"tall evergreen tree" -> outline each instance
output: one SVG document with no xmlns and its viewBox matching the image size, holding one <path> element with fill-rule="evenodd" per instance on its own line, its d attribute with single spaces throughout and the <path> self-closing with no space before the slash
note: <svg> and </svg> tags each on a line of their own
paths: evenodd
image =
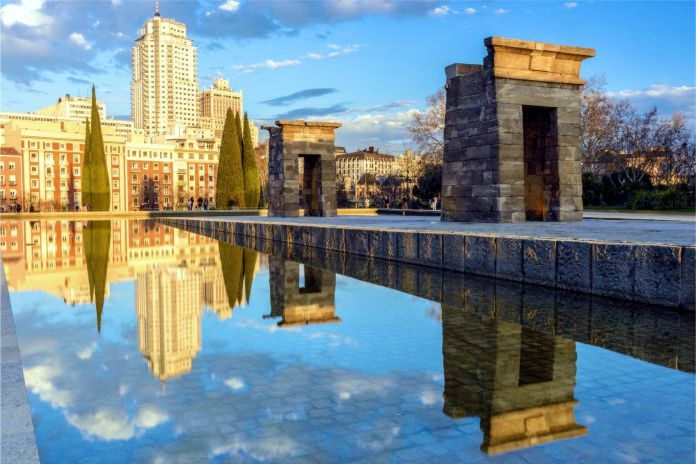
<svg viewBox="0 0 696 464">
<path fill-rule="evenodd" d="M 245 203 L 244 192 L 244 183 L 242 165 L 241 147 L 234 114 L 232 110 L 228 109 L 223 130 L 220 148 L 220 154 L 218 168 L 218 173 L 216 183 L 216 209 L 226 209 L 231 203 L 240 207 L 244 207 Z"/>
<path fill-rule="evenodd" d="M 90 168 L 91 200 L 92 210 L 99 211 L 109 211 L 111 202 L 111 188 L 104 147 L 99 114 L 94 85 L 92 91 L 91 126 L 90 143 L 91 157 Z"/>
<path fill-rule="evenodd" d="M 243 165 L 245 196 L 245 202 L 247 207 L 254 208 L 258 208 L 260 201 L 260 182 L 259 175 L 251 133 L 250 124 L 246 111 L 244 115 L 243 140 L 242 151 Z"/>
<path fill-rule="evenodd" d="M 93 221 L 88 224 L 84 231 L 84 246 L 90 292 L 90 300 L 95 302 L 97 325 L 98 333 L 101 329 L 101 321 L 104 303 L 109 259 L 109 254 L 111 238 L 111 221 Z"/>
<path fill-rule="evenodd" d="M 84 150 L 82 164 L 81 202 L 82 206 L 91 205 L 92 201 L 91 195 L 92 191 L 91 174 L 91 152 L 90 145 L 91 139 L 89 118 L 86 118 L 85 123 L 86 132 L 85 133 L 85 137 Z"/>
</svg>

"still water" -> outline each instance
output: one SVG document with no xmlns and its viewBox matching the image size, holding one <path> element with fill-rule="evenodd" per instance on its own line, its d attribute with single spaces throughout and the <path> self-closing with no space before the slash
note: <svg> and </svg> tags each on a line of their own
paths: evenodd
<svg viewBox="0 0 696 464">
<path fill-rule="evenodd" d="M 694 462 L 694 319 L 692 314 L 417 267 L 332 254 L 318 250 L 288 250 L 276 243 L 244 243 L 245 248 L 153 222 L 117 220 L 83 223 L 62 221 L 2 222 L 0 240 L 40 455 L 45 463 L 196 462 L 587 462 Z"/>
</svg>

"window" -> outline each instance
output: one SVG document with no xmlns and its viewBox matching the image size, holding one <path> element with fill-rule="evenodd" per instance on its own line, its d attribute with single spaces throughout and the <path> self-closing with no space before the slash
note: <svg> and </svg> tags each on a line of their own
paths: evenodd
<svg viewBox="0 0 696 464">
<path fill-rule="evenodd" d="M 15 164 L 14 162 L 10 162 L 9 165 L 9 170 L 11 171 L 15 170 Z"/>
<path fill-rule="evenodd" d="M 73 163 L 75 164 L 79 164 L 80 162 L 80 155 L 76 154 L 74 155 L 73 156 Z"/>
<path fill-rule="evenodd" d="M 73 170 L 73 174 L 76 176 L 80 176 L 80 167 L 74 167 Z"/>
</svg>

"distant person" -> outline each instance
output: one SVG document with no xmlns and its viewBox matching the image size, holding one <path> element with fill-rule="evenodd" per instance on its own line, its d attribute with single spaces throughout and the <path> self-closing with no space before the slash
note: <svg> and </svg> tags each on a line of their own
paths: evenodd
<svg viewBox="0 0 696 464">
<path fill-rule="evenodd" d="M 189 211 L 193 210 L 194 198 L 192 197 L 190 197 L 188 201 L 188 209 Z"/>
<path fill-rule="evenodd" d="M 203 204 L 203 200 L 202 197 L 199 196 L 197 200 L 197 207 L 199 210 L 202 209 Z"/>
<path fill-rule="evenodd" d="M 436 197 L 434 197 L 431 203 L 432 210 L 435 211 L 437 210 L 438 200 L 438 198 Z"/>
<path fill-rule="evenodd" d="M 206 198 L 203 202 L 203 209 L 207 211 L 209 206 L 208 198 L 207 200 Z"/>
</svg>

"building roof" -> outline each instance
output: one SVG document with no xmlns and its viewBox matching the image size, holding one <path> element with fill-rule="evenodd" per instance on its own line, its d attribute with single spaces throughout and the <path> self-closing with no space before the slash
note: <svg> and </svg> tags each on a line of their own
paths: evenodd
<svg viewBox="0 0 696 464">
<path fill-rule="evenodd" d="M 395 159 L 394 155 L 383 154 L 379 153 L 379 151 L 373 147 L 369 147 L 369 148 L 349 153 L 336 154 L 336 160 L 352 158 L 363 159 L 369 158 L 386 160 L 389 161 L 394 161 Z"/>
<path fill-rule="evenodd" d="M 8 155 L 21 156 L 21 154 L 16 148 L 3 146 L 4 147 L 0 147 L 0 155 Z"/>
</svg>

